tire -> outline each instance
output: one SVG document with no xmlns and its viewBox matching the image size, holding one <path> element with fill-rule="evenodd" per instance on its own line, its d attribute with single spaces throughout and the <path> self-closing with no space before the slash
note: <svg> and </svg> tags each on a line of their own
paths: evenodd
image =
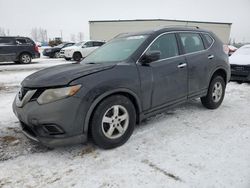
<svg viewBox="0 0 250 188">
<path fill-rule="evenodd" d="M 80 61 L 82 58 L 82 56 L 80 52 L 75 52 L 73 55 L 73 60 L 76 61 Z"/>
<path fill-rule="evenodd" d="M 60 58 L 60 52 L 55 52 L 54 57 L 55 58 Z"/>
<path fill-rule="evenodd" d="M 208 90 L 208 92 L 206 96 L 201 98 L 201 103 L 202 101 L 203 106 L 209 109 L 214 109 L 218 108 L 221 104 L 224 98 L 226 85 L 224 79 L 220 76 L 215 76 L 210 83 Z"/>
<path fill-rule="evenodd" d="M 63 58 L 67 61 L 70 61 L 72 59 L 70 58 L 65 58 L 67 57 Z"/>
<path fill-rule="evenodd" d="M 14 63 L 19 64 L 21 63 L 18 61 L 14 61 Z"/>
<path fill-rule="evenodd" d="M 19 62 L 22 64 L 27 64 L 31 63 L 32 59 L 31 55 L 27 53 L 24 53 L 20 55 L 19 58 Z"/>
<path fill-rule="evenodd" d="M 120 95 L 115 95 L 107 98 L 100 103 L 95 110 L 93 114 L 92 119 L 90 126 L 91 135 L 94 143 L 100 147 L 105 149 L 109 149 L 117 147 L 122 145 L 129 139 L 133 132 L 136 122 L 136 113 L 135 108 L 133 104 L 127 97 Z"/>
</svg>

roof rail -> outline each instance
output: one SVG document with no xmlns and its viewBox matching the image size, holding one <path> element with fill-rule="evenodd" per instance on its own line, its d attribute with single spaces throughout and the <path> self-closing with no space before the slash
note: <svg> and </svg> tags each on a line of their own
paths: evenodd
<svg viewBox="0 0 250 188">
<path fill-rule="evenodd" d="M 188 24 L 184 25 L 172 25 L 160 26 L 156 29 L 159 29 L 169 27 L 188 27 L 192 28 L 201 29 L 197 26 L 186 25 Z"/>
</svg>

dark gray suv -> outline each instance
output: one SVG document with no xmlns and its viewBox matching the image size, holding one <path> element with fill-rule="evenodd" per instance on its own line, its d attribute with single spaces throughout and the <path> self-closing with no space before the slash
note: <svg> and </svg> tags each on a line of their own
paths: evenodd
<svg viewBox="0 0 250 188">
<path fill-rule="evenodd" d="M 12 37 L 6 36 L 8 37 L 0 37 L 0 62 L 8 62 L 13 61 L 16 63 L 18 63 L 27 64 L 31 62 L 33 58 L 39 58 L 40 56 L 40 54 L 37 46 L 34 42 L 34 41 L 27 37 Z"/>
<path fill-rule="evenodd" d="M 121 34 L 92 53 L 81 62 L 69 65 L 63 65 L 45 69 L 28 76 L 22 83 L 21 89 L 14 100 L 13 107 L 14 112 L 20 121 L 24 134 L 31 139 L 51 147 L 68 144 L 85 142 L 89 136 L 99 146 L 106 149 L 120 146 L 128 140 L 132 133 L 136 124 L 148 117 L 164 111 L 170 107 L 187 101 L 187 100 L 200 97 L 203 105 L 210 109 L 216 109 L 223 101 L 226 85 L 230 77 L 230 67 L 228 61 L 228 56 L 224 51 L 223 44 L 213 33 L 199 29 L 169 27 L 162 29 L 137 33 Z"/>
</svg>

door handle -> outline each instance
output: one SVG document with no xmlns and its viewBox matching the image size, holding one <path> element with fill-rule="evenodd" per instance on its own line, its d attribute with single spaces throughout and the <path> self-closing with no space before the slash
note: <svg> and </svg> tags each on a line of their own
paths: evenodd
<svg viewBox="0 0 250 188">
<path fill-rule="evenodd" d="M 176 67 L 181 68 L 183 68 L 187 66 L 187 64 L 185 63 L 181 63 Z"/>
<path fill-rule="evenodd" d="M 213 59 L 214 57 L 214 55 L 210 55 L 209 54 L 208 59 Z"/>
</svg>

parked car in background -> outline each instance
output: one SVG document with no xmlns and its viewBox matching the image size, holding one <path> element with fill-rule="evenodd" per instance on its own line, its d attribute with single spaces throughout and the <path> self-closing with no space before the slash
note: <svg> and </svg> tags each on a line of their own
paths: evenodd
<svg viewBox="0 0 250 188">
<path fill-rule="evenodd" d="M 44 49 L 43 51 L 43 55 L 46 56 L 50 57 L 51 58 L 59 58 L 60 56 L 60 50 L 63 48 L 71 46 L 75 44 L 75 43 L 70 42 L 68 43 L 63 43 L 57 46 L 51 47 L 53 48 Z"/>
<path fill-rule="evenodd" d="M 16 63 L 28 64 L 29 63 L 32 61 L 32 58 L 39 58 L 40 56 L 40 54 L 37 46 L 34 41 L 27 37 L 11 37 L 7 36 L 9 37 L 0 37 L 0 62 L 8 62 L 13 61 Z"/>
<path fill-rule="evenodd" d="M 245 82 L 250 82 L 250 45 L 245 45 L 240 48 L 231 56 L 230 55 L 229 61 L 231 65 L 231 79 L 232 81 Z"/>
<path fill-rule="evenodd" d="M 84 58 L 99 47 L 106 43 L 102 41 L 85 41 L 87 42 L 77 43 L 79 44 L 71 47 L 73 48 L 68 48 L 63 50 L 65 51 L 61 53 L 64 53 L 64 57 L 66 60 L 70 60 L 73 59 L 75 61 L 79 61 L 83 58 Z"/>
<path fill-rule="evenodd" d="M 20 122 L 25 135 L 31 139 L 51 147 L 61 145 L 85 142 L 90 134 L 95 144 L 105 149 L 117 147 L 125 143 L 133 132 L 135 125 L 144 119 L 162 112 L 171 107 L 195 98 L 200 98 L 203 105 L 209 109 L 215 109 L 219 107 L 224 99 L 225 89 L 230 77 L 230 66 L 228 62 L 228 55 L 224 48 L 223 44 L 217 36 L 206 30 L 181 27 L 171 27 L 162 29 L 135 33 L 122 34 L 110 41 L 87 56 L 84 60 L 79 63 L 56 66 L 39 71 L 25 78 L 21 88 L 13 103 L 13 110 Z"/>
<path fill-rule="evenodd" d="M 60 50 L 60 57 L 63 58 L 64 58 L 67 60 L 71 60 L 71 58 L 65 58 L 65 49 L 66 50 L 70 50 L 75 48 L 75 46 L 79 47 L 83 45 L 84 43 L 85 42 L 80 42 L 78 43 L 77 43 L 71 46 L 63 48 Z"/>
</svg>

